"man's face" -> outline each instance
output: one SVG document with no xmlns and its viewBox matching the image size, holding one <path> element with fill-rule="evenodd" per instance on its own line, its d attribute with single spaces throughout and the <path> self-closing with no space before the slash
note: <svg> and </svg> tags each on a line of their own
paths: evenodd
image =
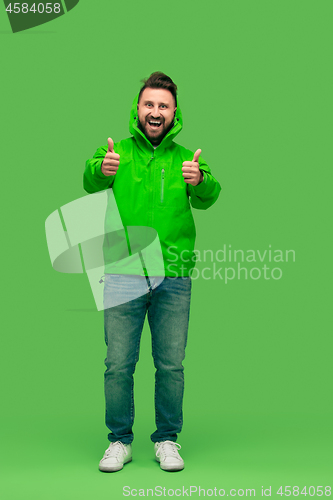
<svg viewBox="0 0 333 500">
<path fill-rule="evenodd" d="M 146 88 L 142 93 L 138 105 L 138 116 L 141 128 L 148 140 L 155 146 L 159 144 L 168 131 L 173 121 L 176 109 L 174 97 L 169 90 L 163 89 Z"/>
</svg>

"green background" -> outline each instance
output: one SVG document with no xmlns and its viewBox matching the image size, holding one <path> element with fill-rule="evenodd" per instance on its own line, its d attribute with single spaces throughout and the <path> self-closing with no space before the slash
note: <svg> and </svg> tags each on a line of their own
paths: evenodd
<svg viewBox="0 0 333 500">
<path fill-rule="evenodd" d="M 332 65 L 332 2 L 252 0 L 189 2 L 81 0 L 75 9 L 50 23 L 13 35 L 3 7 L 0 19 L 1 59 L 2 274 L 1 423 L 1 491 L 3 499 L 121 499 L 123 485 L 138 488 L 197 486 L 204 488 L 256 488 L 256 496 L 261 496 L 261 487 L 272 487 L 272 497 L 280 486 L 332 486 L 332 374 L 331 299 Z M 179 438 L 186 467 L 182 473 L 164 473 L 155 462 L 149 436 L 154 429 L 153 376 L 149 330 L 145 324 L 135 380 L 136 409 L 134 461 L 117 474 L 101 474 L 97 465 L 108 443 L 104 419 L 103 373 L 105 353 L 102 312 L 97 312 L 86 275 L 57 274 L 51 267 L 44 231 L 45 218 L 61 206 L 85 195 L 81 182 L 85 161 L 111 136 L 115 142 L 127 136 L 130 107 L 142 79 L 158 69 L 170 75 L 177 84 L 185 124 L 177 142 L 194 151 L 199 148 L 223 188 L 218 202 L 207 211 L 196 211 L 197 249 L 218 251 L 225 244 L 235 249 L 295 249 L 296 262 L 276 263 L 284 273 L 280 280 L 194 280 L 189 337 L 185 367 L 184 429 Z M 247 268 L 264 266 L 260 263 L 247 263 Z"/>
</svg>

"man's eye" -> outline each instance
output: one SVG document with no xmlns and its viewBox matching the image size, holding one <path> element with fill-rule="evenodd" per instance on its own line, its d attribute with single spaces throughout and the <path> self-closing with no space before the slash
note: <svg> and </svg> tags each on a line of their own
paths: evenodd
<svg viewBox="0 0 333 500">
<path fill-rule="evenodd" d="M 164 109 L 166 108 L 166 105 L 161 105 L 160 107 Z"/>
</svg>

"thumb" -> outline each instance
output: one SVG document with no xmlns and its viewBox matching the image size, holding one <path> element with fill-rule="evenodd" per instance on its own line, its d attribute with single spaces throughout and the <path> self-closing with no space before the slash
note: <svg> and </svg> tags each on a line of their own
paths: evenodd
<svg viewBox="0 0 333 500">
<path fill-rule="evenodd" d="M 199 157 L 201 153 L 201 149 L 199 149 L 194 153 L 193 162 L 198 162 Z"/>
<path fill-rule="evenodd" d="M 110 138 L 108 138 L 108 152 L 113 152 L 114 143 L 112 139 Z"/>
</svg>

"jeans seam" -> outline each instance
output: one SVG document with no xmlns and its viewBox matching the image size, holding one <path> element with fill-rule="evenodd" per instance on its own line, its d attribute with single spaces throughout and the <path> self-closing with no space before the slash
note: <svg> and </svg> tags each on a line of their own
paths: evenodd
<svg viewBox="0 0 333 500">
<path fill-rule="evenodd" d="M 134 421 L 135 412 L 134 411 L 134 374 L 139 357 L 139 352 L 141 339 L 142 331 L 146 315 L 146 312 L 141 323 L 141 329 L 140 327 L 141 332 L 138 338 L 135 355 L 134 364 L 134 371 L 132 375 L 131 396 L 131 428 L 133 427 Z"/>
<path fill-rule="evenodd" d="M 156 373 L 157 369 L 156 367 L 155 375 L 154 394 L 154 402 L 155 414 L 155 418 L 156 428 L 158 428 L 159 421 L 158 417 L 157 404 L 157 382 Z M 153 334 L 151 335 L 152 341 L 152 355 L 155 365 L 155 350 Z"/>
</svg>

